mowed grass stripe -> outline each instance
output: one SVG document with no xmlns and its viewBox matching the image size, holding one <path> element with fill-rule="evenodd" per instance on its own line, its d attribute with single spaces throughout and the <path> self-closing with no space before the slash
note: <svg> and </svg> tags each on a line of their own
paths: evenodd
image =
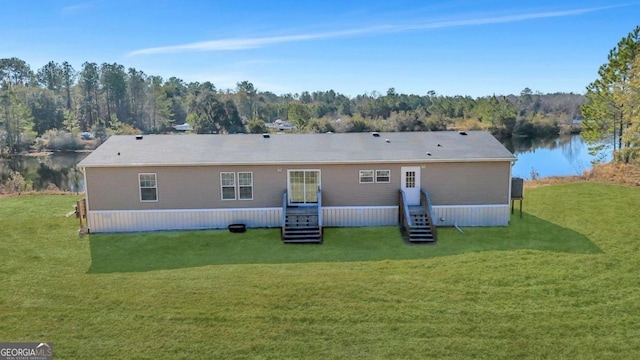
<svg viewBox="0 0 640 360">
<path fill-rule="evenodd" d="M 413 358 L 638 358 L 640 354 L 640 256 L 637 250 L 639 237 L 635 229 L 640 189 L 587 183 L 542 187 L 526 191 L 523 221 L 514 216 L 510 228 L 465 228 L 465 235 L 451 229 L 441 229 L 437 246 L 409 246 L 402 244 L 396 229 L 356 229 L 330 229 L 322 246 L 285 246 L 267 229 L 260 245 L 234 237 L 247 252 L 222 246 L 230 258 L 200 256 L 198 252 L 156 255 L 181 249 L 171 246 L 171 237 L 201 244 L 201 253 L 217 250 L 207 239 L 237 235 L 217 232 L 105 235 L 116 243 L 110 245 L 122 260 L 93 252 L 101 236 L 78 237 L 76 219 L 64 218 L 77 196 L 33 196 L 0 199 L 0 270 L 4 286 L 0 294 L 0 340 L 5 341 L 53 341 L 56 358 Z M 90 262 L 100 255 L 102 264 Z M 191 260 L 181 261 L 179 255 L 187 255 Z"/>
<path fill-rule="evenodd" d="M 480 251 L 497 250 L 531 249 L 577 253 L 600 253 L 600 249 L 584 235 L 576 231 L 526 213 L 522 218 L 513 215 L 511 226 L 505 227 L 465 228 L 463 234 L 452 228 L 440 228 L 437 245 L 427 244 L 408 244 L 403 241 L 398 227 L 336 228 L 326 228 L 324 245 L 294 245 L 281 243 L 279 229 L 249 229 L 246 233 L 238 234 L 222 230 L 89 235 L 92 264 L 90 273 L 131 272 L 226 264 L 260 264 L 330 262 L 422 259 Z"/>
</svg>

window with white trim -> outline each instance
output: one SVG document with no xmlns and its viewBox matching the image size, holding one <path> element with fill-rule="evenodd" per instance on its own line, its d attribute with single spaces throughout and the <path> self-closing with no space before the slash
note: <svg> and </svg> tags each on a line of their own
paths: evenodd
<svg viewBox="0 0 640 360">
<path fill-rule="evenodd" d="M 361 170 L 360 169 L 359 174 L 360 183 L 374 183 L 374 170 Z"/>
<path fill-rule="evenodd" d="M 157 185 L 157 178 L 155 173 L 139 173 L 139 184 L 140 202 L 158 202 Z"/>
<path fill-rule="evenodd" d="M 390 183 L 390 170 L 376 170 L 375 182 L 378 183 Z"/>
<path fill-rule="evenodd" d="M 253 176 L 252 172 L 237 172 L 238 182 L 238 200 L 253 200 Z"/>
<path fill-rule="evenodd" d="M 220 172 L 221 196 L 222 200 L 253 200 L 253 172 Z"/>
<path fill-rule="evenodd" d="M 222 200 L 236 200 L 235 179 L 235 172 L 221 172 L 220 175 L 221 192 L 221 196 Z"/>
<path fill-rule="evenodd" d="M 390 183 L 390 170 L 359 170 L 359 181 L 361 184 L 378 183 Z"/>
</svg>

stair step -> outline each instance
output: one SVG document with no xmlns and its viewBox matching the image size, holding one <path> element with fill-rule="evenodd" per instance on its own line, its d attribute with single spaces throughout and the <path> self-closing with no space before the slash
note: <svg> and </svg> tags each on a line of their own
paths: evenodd
<svg viewBox="0 0 640 360">
<path fill-rule="evenodd" d="M 410 238 L 409 241 L 412 242 L 419 242 L 423 243 L 430 242 L 435 242 L 435 239 L 432 238 L 428 239 L 414 239 Z"/>
<path fill-rule="evenodd" d="M 412 238 L 417 237 L 433 237 L 433 234 L 431 233 L 410 233 L 409 236 L 410 237 Z"/>
<path fill-rule="evenodd" d="M 424 197 L 422 195 L 420 205 L 409 205 L 407 209 L 409 213 L 404 213 L 403 216 L 410 225 L 408 228 L 402 223 L 401 226 L 403 233 L 410 242 L 435 243 L 436 241 L 436 230 L 431 218 L 430 209 L 429 211 L 430 206 L 427 194 L 427 203 L 423 202 Z"/>
<path fill-rule="evenodd" d="M 322 232 L 319 226 L 319 208 L 316 206 L 293 206 L 282 209 L 285 211 L 284 218 L 285 222 L 282 231 L 282 241 L 285 243 L 322 243 Z"/>
<path fill-rule="evenodd" d="M 322 238 L 320 234 L 316 234 L 316 236 L 303 235 L 297 236 L 284 236 L 282 240 L 284 242 L 300 242 L 298 243 L 305 242 L 322 242 Z"/>
<path fill-rule="evenodd" d="M 410 233 L 431 233 L 431 229 L 429 228 L 411 228 L 409 229 Z"/>
<path fill-rule="evenodd" d="M 316 238 L 314 239 L 283 239 L 283 242 L 286 243 L 322 243 L 322 239 L 320 238 Z"/>
<path fill-rule="evenodd" d="M 322 238 L 321 229 L 315 224 L 304 224 L 301 226 L 286 226 L 283 230 L 282 241 L 285 243 L 322 243 Z"/>
<path fill-rule="evenodd" d="M 431 243 L 436 241 L 433 233 L 431 225 L 426 215 L 422 216 L 416 216 L 412 215 L 412 226 L 407 230 L 408 235 L 408 239 L 410 242 L 423 243 Z"/>
<path fill-rule="evenodd" d="M 284 233 L 284 238 L 292 238 L 311 237 L 320 237 L 322 233 L 318 232 L 314 232 L 316 233 Z"/>
<path fill-rule="evenodd" d="M 283 241 L 292 240 L 317 240 L 321 239 L 320 235 L 318 234 L 315 235 L 317 236 L 301 235 L 285 235 L 283 239 Z"/>
</svg>

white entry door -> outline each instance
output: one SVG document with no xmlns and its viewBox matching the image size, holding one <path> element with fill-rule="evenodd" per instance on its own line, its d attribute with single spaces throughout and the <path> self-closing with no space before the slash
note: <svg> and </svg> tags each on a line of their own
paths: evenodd
<svg viewBox="0 0 640 360">
<path fill-rule="evenodd" d="M 402 171 L 401 178 L 401 188 L 405 193 L 407 199 L 407 205 L 411 206 L 414 205 L 420 205 L 420 167 L 402 167 L 401 170 Z"/>
</svg>

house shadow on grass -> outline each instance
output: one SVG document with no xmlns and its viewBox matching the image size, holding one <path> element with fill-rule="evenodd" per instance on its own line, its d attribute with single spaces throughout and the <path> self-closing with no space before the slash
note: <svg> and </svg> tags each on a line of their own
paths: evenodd
<svg viewBox="0 0 640 360">
<path fill-rule="evenodd" d="M 438 228 L 438 240 L 436 245 L 422 246 L 406 245 L 397 227 L 337 228 L 326 228 L 323 245 L 287 245 L 280 242 L 280 229 L 250 229 L 244 233 L 231 233 L 225 230 L 212 230 L 89 235 L 92 264 L 88 273 L 139 272 L 227 264 L 272 264 L 318 262 L 336 262 L 419 259 L 484 251 L 500 251 L 526 249 L 583 254 L 603 253 L 600 249 L 585 236 L 573 230 L 552 223 L 524 212 L 523 219 L 516 215 L 511 217 L 511 224 L 506 227 L 487 227 L 463 228 L 464 234 L 453 228 Z"/>
</svg>

